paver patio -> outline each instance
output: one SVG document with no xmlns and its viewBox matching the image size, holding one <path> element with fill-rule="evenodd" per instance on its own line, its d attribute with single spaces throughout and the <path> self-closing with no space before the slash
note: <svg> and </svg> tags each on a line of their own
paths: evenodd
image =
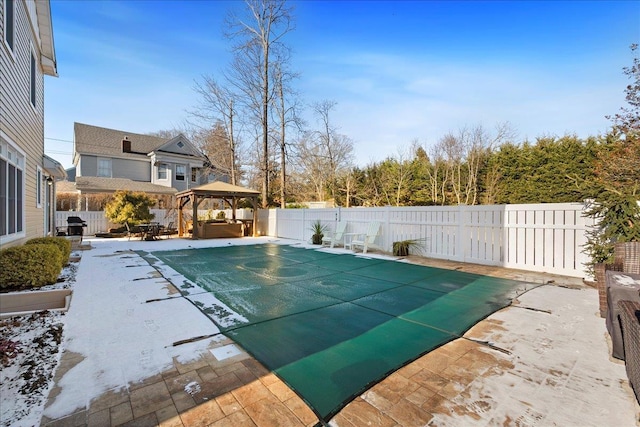
<svg viewBox="0 0 640 427">
<path fill-rule="evenodd" d="M 640 422 L 640 411 L 626 380 L 623 363 L 609 357 L 604 320 L 597 316 L 597 291 L 585 286 L 577 279 L 482 266 L 411 257 L 410 262 L 538 283 L 555 282 L 526 293 L 514 305 L 496 313 L 469 330 L 465 337 L 446 344 L 400 369 L 352 401 L 330 423 L 338 426 L 487 425 L 604 425 L 633 426 Z M 175 357 L 171 366 L 139 382 L 119 385 L 82 404 L 71 413 L 52 419 L 45 416 L 41 423 L 46 426 L 156 426 L 311 426 L 318 422 L 317 416 L 285 384 L 227 338 L 218 337 L 199 358 L 185 362 Z M 94 251 L 106 245 L 100 261 L 105 269 L 113 268 L 119 251 L 156 249 L 165 242 L 90 241 L 95 249 L 84 252 L 78 275 Z M 49 395 L 48 407 L 71 386 L 61 380 L 87 356 L 66 351 L 56 374 L 56 385 Z M 73 292 L 91 292 L 91 286 L 109 286 L 96 278 L 93 284 L 77 282 Z M 174 240 L 165 243 L 180 247 L 206 245 L 215 242 Z M 155 276 L 155 285 L 171 292 L 172 284 Z M 136 281 L 117 285 L 134 289 Z M 167 316 L 158 306 L 155 316 Z M 153 268 L 135 264 L 153 274 Z M 486 346 L 482 341 L 490 341 L 495 347 Z M 71 304 L 71 312 L 82 309 Z M 215 241 L 216 245 L 232 241 Z M 252 239 L 253 243 L 267 240 Z"/>
</svg>

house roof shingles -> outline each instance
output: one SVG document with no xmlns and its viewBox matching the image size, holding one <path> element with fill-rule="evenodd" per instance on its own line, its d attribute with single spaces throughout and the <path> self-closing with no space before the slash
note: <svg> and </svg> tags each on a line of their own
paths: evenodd
<svg viewBox="0 0 640 427">
<path fill-rule="evenodd" d="M 113 192 L 123 190 L 138 192 L 142 192 L 154 194 L 174 194 L 178 191 L 175 188 L 158 185 L 147 182 L 135 181 L 129 179 L 119 178 L 89 177 L 91 176 L 76 176 L 75 189 L 83 193 L 98 193 Z M 62 192 L 62 188 L 58 191 Z"/>
<path fill-rule="evenodd" d="M 75 146 L 75 152 L 82 154 L 92 154 L 109 156 L 114 157 L 147 158 L 147 154 L 167 143 L 167 139 L 155 136 L 139 134 L 118 130 L 99 127 L 75 122 L 74 124 Z M 131 152 L 123 152 L 121 143 L 126 135 L 131 143 Z"/>
</svg>

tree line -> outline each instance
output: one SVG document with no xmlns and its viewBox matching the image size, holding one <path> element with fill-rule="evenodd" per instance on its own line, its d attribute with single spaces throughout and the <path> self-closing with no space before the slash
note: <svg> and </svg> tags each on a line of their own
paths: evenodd
<svg viewBox="0 0 640 427">
<path fill-rule="evenodd" d="M 286 41 L 295 30 L 294 9 L 284 0 L 246 0 L 242 6 L 229 12 L 223 29 L 233 57 L 230 63 L 214 77 L 206 74 L 194 85 L 201 101 L 191 112 L 191 119 L 182 131 L 207 154 L 214 170 L 227 176 L 232 184 L 245 185 L 260 190 L 262 207 L 295 205 L 307 201 L 332 201 L 339 206 L 386 206 L 578 202 L 601 195 L 607 180 L 631 180 L 633 189 L 637 187 L 636 176 L 625 172 L 605 174 L 619 165 L 638 168 L 637 134 L 622 131 L 623 126 L 614 125 L 609 133 L 582 139 L 572 135 L 539 137 L 532 141 L 516 141 L 514 131 L 507 122 L 489 130 L 481 125 L 468 126 L 444 135 L 434 144 L 428 145 L 415 140 L 397 154 L 365 166 L 355 166 L 353 162 L 353 141 L 346 135 L 340 133 L 333 116 L 337 104 L 331 100 L 304 102 L 294 88 L 299 75 L 291 67 L 291 51 Z M 623 70 L 635 83 L 626 89 L 630 106 L 611 118 L 618 125 L 629 113 L 637 132 L 638 89 L 637 50 L 633 45 L 634 66 Z M 313 118 L 311 124 L 302 119 L 304 114 Z"/>
</svg>

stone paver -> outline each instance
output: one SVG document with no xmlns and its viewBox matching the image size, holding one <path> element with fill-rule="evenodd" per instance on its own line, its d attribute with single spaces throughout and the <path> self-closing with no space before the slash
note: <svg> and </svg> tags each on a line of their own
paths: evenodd
<svg viewBox="0 0 640 427">
<path fill-rule="evenodd" d="M 480 340 L 490 337 L 504 347 L 496 349 L 465 338 L 450 342 L 403 367 L 356 398 L 334 417 L 331 424 L 343 427 L 359 426 L 490 425 L 544 425 L 546 414 L 537 409 L 537 402 L 555 399 L 554 389 L 573 393 L 559 403 L 576 406 L 576 415 L 557 418 L 554 422 L 565 421 L 565 425 L 589 425 L 589 417 L 598 407 L 598 402 L 591 402 L 581 392 L 594 378 L 589 376 L 589 364 L 556 366 L 548 370 L 516 368 L 513 350 L 520 344 L 499 337 L 510 337 L 510 331 L 502 321 L 492 317 L 477 324 L 466 336 Z M 188 363 L 174 362 L 174 366 L 138 384 L 124 384 L 120 389 L 109 391 L 74 413 L 57 420 L 42 419 L 42 425 L 49 427 L 86 426 L 149 426 L 178 427 L 206 426 L 221 427 L 241 426 L 256 427 L 287 426 L 315 426 L 319 420 L 305 403 L 276 376 L 246 353 L 220 362 L 210 355 Z M 540 274 L 411 257 L 411 262 L 521 280 L 534 280 L 540 284 L 550 280 L 576 287 L 582 286 L 571 279 Z M 516 396 L 498 396 L 480 392 L 483 383 L 496 378 L 515 384 L 524 389 L 530 388 L 531 402 L 525 402 Z M 58 380 L 82 358 L 78 354 L 64 353 L 56 376 Z M 504 420 L 498 408 L 509 405 L 521 414 L 518 419 Z M 555 344 L 540 340 L 531 346 L 541 349 Z M 635 405 L 629 388 L 629 399 L 620 405 Z M 214 344 L 220 346 L 233 342 L 227 339 Z M 539 354 L 541 361 L 545 358 L 546 349 Z M 611 387 L 625 387 L 624 384 L 610 384 Z M 49 399 L 55 398 L 55 386 Z"/>
</svg>

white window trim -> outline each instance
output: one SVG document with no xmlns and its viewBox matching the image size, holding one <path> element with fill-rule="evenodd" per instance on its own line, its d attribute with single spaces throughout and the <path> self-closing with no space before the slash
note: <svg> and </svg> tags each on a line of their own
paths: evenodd
<svg viewBox="0 0 640 427">
<path fill-rule="evenodd" d="M 190 176 L 188 177 L 187 174 L 187 169 L 186 165 L 182 164 L 176 164 L 175 167 L 175 180 L 178 181 L 182 181 L 187 182 L 188 179 L 190 180 Z M 178 173 L 178 168 L 180 167 L 184 168 L 184 173 L 182 174 L 183 178 L 182 180 L 178 179 L 179 174 Z"/>
<path fill-rule="evenodd" d="M 15 143 L 7 134 L 0 130 L 0 137 L 9 145 L 11 149 L 19 154 L 23 160 L 22 165 L 15 161 L 10 161 L 5 153 L 0 150 L 0 154 L 8 163 L 10 162 L 21 168 L 22 172 L 22 198 L 23 202 L 22 217 L 22 231 L 11 234 L 3 235 L 5 236 L 0 235 L 0 245 L 2 245 L 26 237 L 26 230 L 27 226 L 26 221 L 26 173 L 27 157 L 25 152 L 21 149 Z M 3 213 L 2 217 L 7 217 Z M 1 182 L 5 182 L 4 178 Z"/>
<path fill-rule="evenodd" d="M 43 192 L 43 174 L 42 169 L 39 165 L 37 166 L 36 167 L 36 207 L 38 208 L 42 208 Z"/>
<path fill-rule="evenodd" d="M 193 183 L 198 181 L 198 168 L 192 167 L 191 166 L 190 181 Z M 194 170 L 195 172 L 195 179 L 193 179 L 194 177 Z"/>
<path fill-rule="evenodd" d="M 113 176 L 113 163 L 111 158 L 105 157 L 99 157 L 97 158 L 96 169 L 96 176 L 99 177 L 112 178 Z M 107 175 L 101 175 L 100 172 L 100 162 L 102 161 L 108 161 L 109 165 L 109 174 Z"/>
<path fill-rule="evenodd" d="M 12 25 L 13 33 L 13 49 L 9 44 L 6 39 L 7 23 L 7 14 L 8 6 L 9 2 L 5 1 L 3 3 L 4 10 L 3 11 L 3 19 L 4 21 L 3 26 L 4 32 L 3 30 L 2 40 L 3 44 L 6 48 L 15 63 L 16 57 L 15 58 L 16 43 L 16 17 L 18 1 L 12 2 L 13 8 L 13 21 Z"/>
<path fill-rule="evenodd" d="M 169 165 L 166 163 L 159 163 L 157 167 L 156 175 L 156 179 L 159 181 L 165 181 L 169 180 Z M 160 172 L 161 168 L 164 168 L 165 172 L 165 177 L 163 178 L 160 177 Z"/>
</svg>

